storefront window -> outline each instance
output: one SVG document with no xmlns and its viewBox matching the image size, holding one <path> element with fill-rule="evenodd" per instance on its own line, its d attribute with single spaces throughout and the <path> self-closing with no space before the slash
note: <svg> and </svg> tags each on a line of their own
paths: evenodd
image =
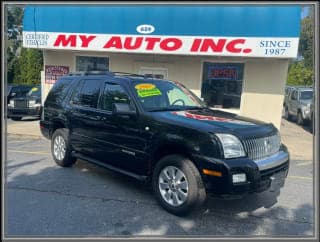
<svg viewBox="0 0 320 242">
<path fill-rule="evenodd" d="M 205 62 L 203 66 L 203 71 L 202 90 L 201 95 L 206 103 L 210 106 L 214 107 L 229 108 L 240 108 L 240 104 L 242 91 L 243 75 L 244 64 L 240 63 L 213 63 Z"/>
<path fill-rule="evenodd" d="M 76 59 L 76 71 L 81 71 L 100 70 L 109 70 L 109 58 L 107 57 L 100 57 L 82 56 L 77 56 Z"/>
</svg>

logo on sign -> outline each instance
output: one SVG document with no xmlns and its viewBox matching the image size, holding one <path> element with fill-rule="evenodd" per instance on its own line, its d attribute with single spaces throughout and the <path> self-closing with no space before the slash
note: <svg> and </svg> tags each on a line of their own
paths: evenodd
<svg viewBox="0 0 320 242">
<path fill-rule="evenodd" d="M 155 30 L 154 26 L 146 24 L 141 25 L 137 26 L 136 31 L 142 34 L 149 34 L 155 31 Z"/>
</svg>

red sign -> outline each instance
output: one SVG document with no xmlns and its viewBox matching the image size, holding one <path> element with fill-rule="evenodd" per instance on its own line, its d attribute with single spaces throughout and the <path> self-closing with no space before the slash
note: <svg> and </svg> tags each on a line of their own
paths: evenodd
<svg viewBox="0 0 320 242">
<path fill-rule="evenodd" d="M 208 78 L 212 79 L 225 80 L 237 80 L 238 78 L 237 72 L 237 68 L 227 67 L 213 67 L 209 68 Z"/>
<path fill-rule="evenodd" d="M 69 73 L 69 67 L 67 66 L 62 66 L 46 65 L 45 68 L 45 83 L 50 84 L 54 84 L 57 80 L 59 78 Z"/>
<path fill-rule="evenodd" d="M 71 33 L 51 32 L 37 32 L 36 36 L 33 31 L 28 32 L 24 30 L 23 46 L 29 48 L 39 48 L 39 46 L 44 49 L 57 49 L 80 50 L 110 52 L 135 53 L 169 54 L 184 55 L 235 56 L 262 57 L 296 57 L 298 46 L 299 38 L 288 38 L 246 37 L 236 36 L 232 37 L 226 36 L 203 36 L 151 35 L 108 34 Z"/>
</svg>

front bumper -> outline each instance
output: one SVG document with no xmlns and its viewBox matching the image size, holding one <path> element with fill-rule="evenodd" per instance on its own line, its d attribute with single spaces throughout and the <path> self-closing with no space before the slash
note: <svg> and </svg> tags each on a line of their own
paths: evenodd
<svg viewBox="0 0 320 242">
<path fill-rule="evenodd" d="M 7 110 L 7 114 L 8 118 L 15 117 L 33 116 L 40 117 L 41 113 L 41 108 L 39 105 L 38 107 L 20 108 L 8 108 Z"/>
<path fill-rule="evenodd" d="M 274 178 L 281 176 L 282 181 L 288 175 L 290 158 L 286 148 L 282 145 L 282 149 L 277 153 L 264 159 L 258 161 L 254 161 L 248 158 L 241 158 L 225 160 L 219 160 L 206 157 L 195 157 L 196 161 L 204 182 L 207 192 L 219 195 L 242 195 L 257 192 L 262 192 L 268 189 L 275 184 Z M 245 173 L 247 179 L 245 182 L 237 183 L 233 183 L 232 178 L 232 174 Z M 217 176 L 205 175 L 201 170 L 206 169 L 221 172 L 221 177 Z"/>
<path fill-rule="evenodd" d="M 304 120 L 311 120 L 311 112 L 310 108 L 306 107 L 307 108 L 302 108 L 302 116 Z"/>
</svg>

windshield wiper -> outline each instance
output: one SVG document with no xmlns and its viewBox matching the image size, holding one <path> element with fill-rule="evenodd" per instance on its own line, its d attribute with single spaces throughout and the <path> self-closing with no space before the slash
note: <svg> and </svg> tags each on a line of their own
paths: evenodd
<svg viewBox="0 0 320 242">
<path fill-rule="evenodd" d="M 147 110 L 151 112 L 164 111 L 177 111 L 194 110 L 204 109 L 207 107 L 197 106 L 183 106 L 179 107 L 168 107 L 155 109 Z"/>
<path fill-rule="evenodd" d="M 152 109 L 147 111 L 151 112 L 166 111 L 180 111 L 184 109 L 179 108 L 175 108 L 165 107 L 167 108 Z"/>
<path fill-rule="evenodd" d="M 194 110 L 205 109 L 208 107 L 202 106 L 188 106 L 190 107 L 185 107 L 184 110 Z"/>
</svg>

